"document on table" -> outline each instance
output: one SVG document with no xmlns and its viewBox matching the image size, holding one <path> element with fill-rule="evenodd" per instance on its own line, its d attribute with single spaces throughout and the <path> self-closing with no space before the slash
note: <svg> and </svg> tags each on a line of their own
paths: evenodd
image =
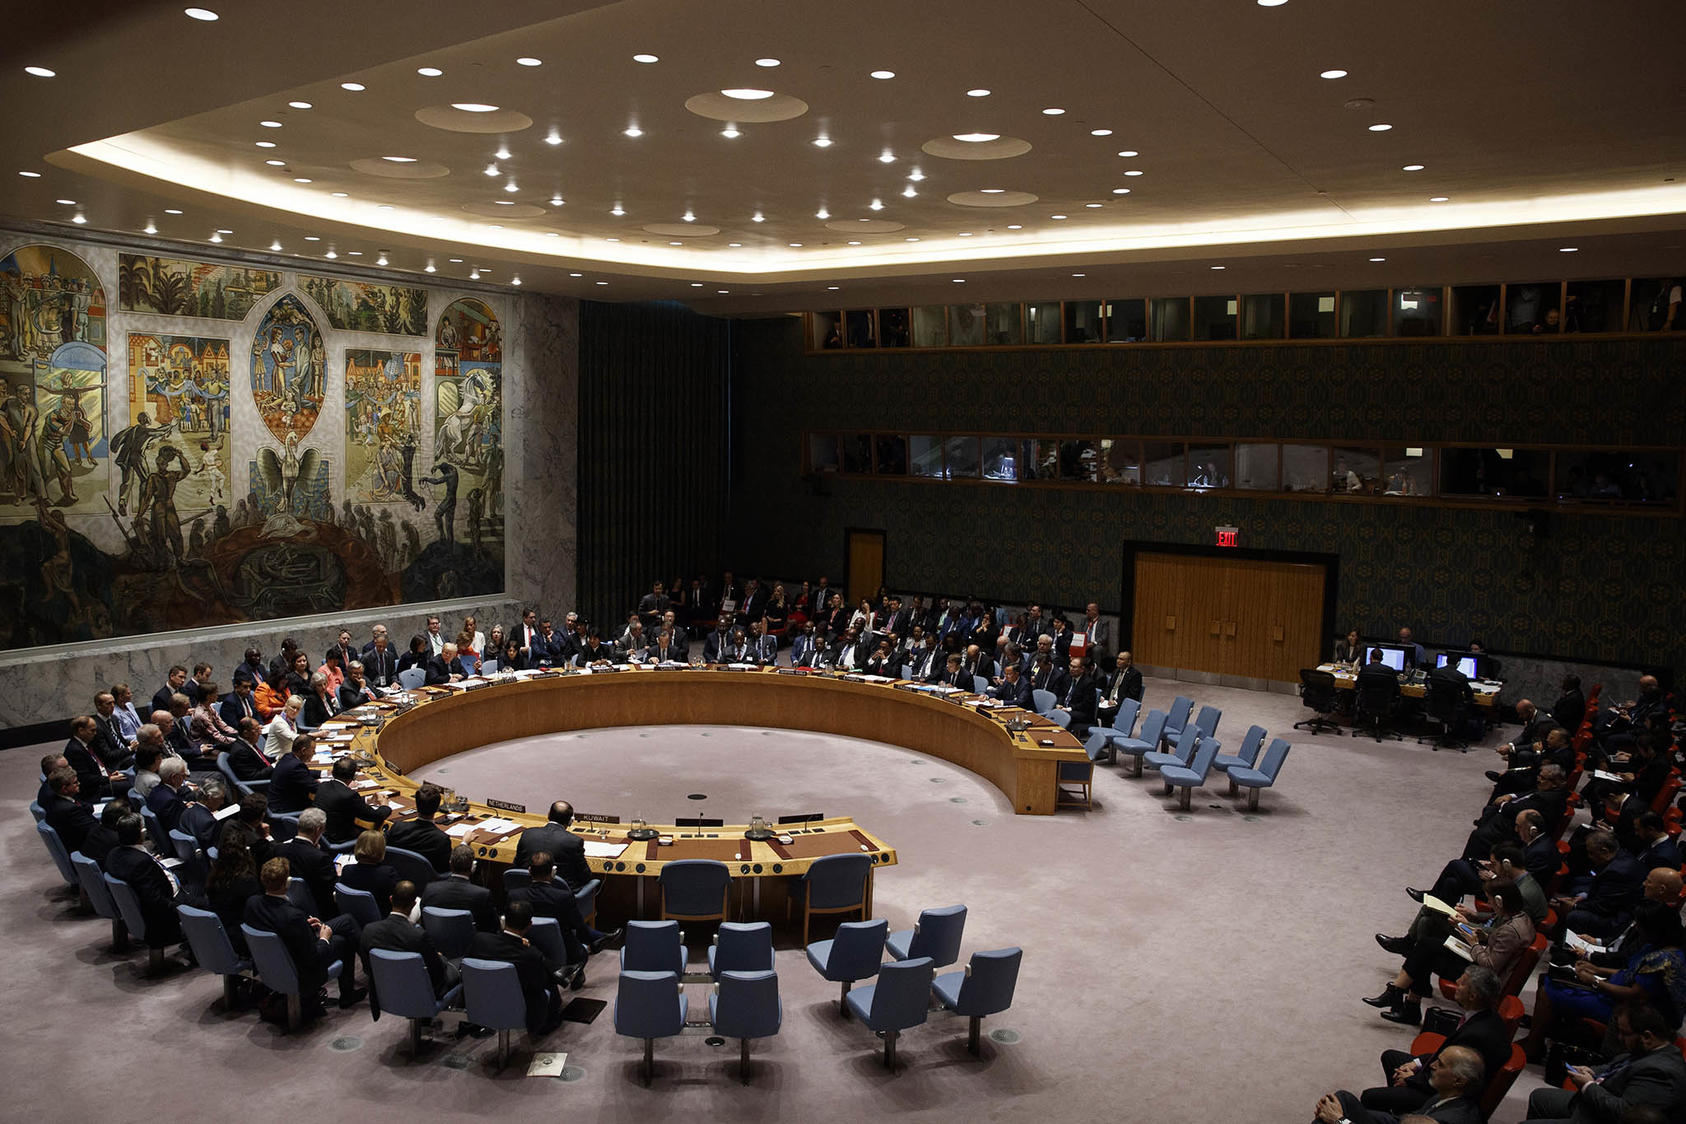
<svg viewBox="0 0 1686 1124">
<path fill-rule="evenodd" d="M 481 822 L 478 826 L 481 830 L 496 834 L 505 834 L 519 829 L 521 825 L 509 820 L 500 818 L 492 818 Z"/>
<path fill-rule="evenodd" d="M 465 837 L 481 825 L 473 821 L 465 820 L 446 829 L 448 835 L 460 838 Z"/>
<path fill-rule="evenodd" d="M 624 843 L 617 844 L 586 840 L 584 844 L 584 852 L 587 857 L 593 857 L 611 859 L 620 857 L 627 848 L 628 844 Z"/>
<path fill-rule="evenodd" d="M 1620 775 L 1601 770 L 1593 770 L 1590 775 L 1595 779 L 1622 784 L 1628 783 Z"/>
<path fill-rule="evenodd" d="M 1572 932 L 1567 932 L 1564 938 L 1564 944 L 1570 949 L 1578 953 L 1590 955 L 1607 951 L 1605 946 L 1597 942 L 1590 941 Z"/>
</svg>

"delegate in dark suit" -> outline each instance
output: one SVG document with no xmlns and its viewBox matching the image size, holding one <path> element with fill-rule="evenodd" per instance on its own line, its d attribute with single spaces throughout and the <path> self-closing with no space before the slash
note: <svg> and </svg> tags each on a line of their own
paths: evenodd
<svg viewBox="0 0 1686 1124">
<path fill-rule="evenodd" d="M 92 749 L 73 736 L 68 740 L 62 753 L 71 769 L 77 774 L 82 795 L 88 797 L 102 796 L 108 792 L 108 778 L 105 768 Z"/>
<path fill-rule="evenodd" d="M 339 843 L 353 840 L 361 829 L 356 821 L 371 822 L 378 826 L 390 815 L 390 809 L 384 806 L 378 809 L 371 807 L 363 797 L 338 778 L 331 778 L 318 785 L 315 805 L 324 811 L 327 817 L 325 835 L 330 843 Z"/>
<path fill-rule="evenodd" d="M 467 671 L 459 658 L 454 658 L 447 663 L 441 656 L 436 655 L 429 658 L 426 664 L 425 684 L 430 686 L 444 684 L 452 681 L 453 675 L 459 679 L 467 677 Z"/>
<path fill-rule="evenodd" d="M 363 927 L 360 936 L 360 954 L 367 977 L 374 978 L 370 967 L 370 953 L 375 950 L 416 953 L 421 956 L 436 997 L 440 997 L 460 980 L 460 973 L 446 962 L 423 927 L 400 915 L 389 913 L 378 921 Z M 372 988 L 370 996 L 371 1013 L 379 1017 L 378 995 Z"/>
<path fill-rule="evenodd" d="M 340 874 L 339 882 L 352 889 L 368 892 L 374 896 L 377 907 L 384 916 L 390 911 L 392 892 L 399 880 L 395 868 L 383 863 L 353 862 Z"/>
<path fill-rule="evenodd" d="M 1573 1093 L 1560 1089 L 1544 1088 L 1533 1091 L 1528 1100 L 1528 1118 L 1543 1120 L 1567 1120 L 1572 1124 L 1614 1124 L 1623 1119 L 1628 1106 L 1650 1105 L 1662 1108 L 1669 1119 L 1679 1119 L 1686 1106 L 1686 1063 L 1679 1049 L 1671 1042 L 1645 1053 L 1620 1055 L 1597 1070 L 1599 1078 Z"/>
<path fill-rule="evenodd" d="M 240 780 L 247 782 L 271 780 L 276 768 L 267 761 L 258 748 L 242 739 L 237 739 L 228 749 L 230 768 Z"/>
<path fill-rule="evenodd" d="M 108 770 L 123 770 L 133 766 L 134 753 L 128 747 L 114 713 L 110 718 L 95 714 L 97 735 L 93 745 L 94 752 Z"/>
<path fill-rule="evenodd" d="M 1396 1124 L 1404 1116 L 1414 1116 L 1434 1121 L 1438 1124 L 1484 1124 L 1477 1099 L 1465 1095 L 1441 1101 L 1439 1093 L 1432 1092 L 1415 1107 L 1402 1114 L 1364 1108 L 1359 1097 L 1343 1089 L 1336 1094 L 1341 1104 L 1342 1115 L 1353 1124 Z"/>
<path fill-rule="evenodd" d="M 312 691 L 305 696 L 304 706 L 300 716 L 299 724 L 301 728 L 313 730 L 321 726 L 339 711 L 337 699 L 330 701 L 327 695 Z"/>
<path fill-rule="evenodd" d="M 1571 931 L 1600 936 L 1612 934 L 1622 926 L 1642 895 L 1642 883 L 1645 875 L 1632 855 L 1618 850 L 1608 863 L 1594 876 L 1584 898 L 1566 918 L 1566 924 Z"/>
<path fill-rule="evenodd" d="M 1067 689 L 1058 697 L 1057 705 L 1066 708 L 1070 716 L 1068 728 L 1079 738 L 1087 737 L 1088 733 L 1095 723 L 1097 701 L 1094 681 L 1087 675 L 1081 675 L 1074 679 L 1067 672 Z"/>
<path fill-rule="evenodd" d="M 378 697 L 367 679 L 360 687 L 349 679 L 340 685 L 337 694 L 337 700 L 341 711 L 352 709 L 366 703 L 375 701 Z"/>
<path fill-rule="evenodd" d="M 310 806 L 321 782 L 318 774 L 297 756 L 289 753 L 283 756 L 275 765 L 271 774 L 271 783 L 267 791 L 270 811 L 293 813 L 301 811 Z"/>
<path fill-rule="evenodd" d="M 250 694 L 244 698 L 237 692 L 232 692 L 224 696 L 218 707 L 219 716 L 230 726 L 238 729 L 239 720 L 248 717 L 258 718 L 256 710 Z"/>
<path fill-rule="evenodd" d="M 87 837 L 98 824 L 92 810 L 92 805 L 82 800 L 56 794 L 46 806 L 45 822 L 56 831 L 67 851 L 77 851 L 81 849 Z"/>
<path fill-rule="evenodd" d="M 283 897 L 265 894 L 252 897 L 246 906 L 243 924 L 278 935 L 294 961 L 303 996 L 310 997 L 326 982 L 326 970 L 336 959 L 341 961 L 340 987 L 347 992 L 351 990 L 354 977 L 356 944 L 349 934 L 350 918 L 335 918 L 332 940 L 322 940 L 309 922 L 307 915 Z"/>
<path fill-rule="evenodd" d="M 478 959 L 507 962 L 514 965 L 526 1003 L 527 1029 L 534 1035 L 547 1033 L 559 1025 L 562 1005 L 551 973 L 562 965 L 548 965 L 541 953 L 523 938 L 512 933 L 500 931 L 491 933 L 477 932 L 468 950 L 468 956 Z"/>
<path fill-rule="evenodd" d="M 273 849 L 272 856 L 288 859 L 291 876 L 301 878 L 309 889 L 319 917 L 328 917 L 338 913 L 333 896 L 333 886 L 337 878 L 333 853 L 323 846 L 297 836 Z"/>
<path fill-rule="evenodd" d="M 160 948 L 182 940 L 178 916 L 175 912 L 177 889 L 156 857 L 135 846 L 118 846 L 107 857 L 107 873 L 127 883 L 137 898 L 145 923 L 147 945 L 152 948 Z"/>
<path fill-rule="evenodd" d="M 360 659 L 364 666 L 367 681 L 378 687 L 388 687 L 396 682 L 397 651 L 389 645 L 383 649 L 377 648 L 372 642 L 364 647 Z"/>
<path fill-rule="evenodd" d="M 988 693 L 1005 704 L 1028 709 L 1032 708 L 1031 685 L 1023 676 L 1016 678 L 1004 677 L 1001 683 L 990 688 Z"/>
<path fill-rule="evenodd" d="M 178 826 L 181 814 L 187 803 L 181 792 L 169 785 L 161 783 L 155 786 L 147 796 L 146 801 L 148 807 L 158 819 L 165 831 L 173 830 Z"/>
<path fill-rule="evenodd" d="M 208 807 L 199 803 L 187 803 L 183 810 L 175 830 L 192 836 L 201 851 L 207 851 L 211 847 L 216 846 L 221 835 L 223 824 Z"/>
<path fill-rule="evenodd" d="M 1430 1053 L 1414 1056 L 1404 1051 L 1388 1050 L 1381 1054 L 1381 1066 L 1388 1085 L 1367 1090 L 1361 1095 L 1361 1103 L 1367 1108 L 1404 1115 L 1421 1105 L 1425 1097 L 1433 1091 L 1428 1078 L 1429 1066 L 1448 1047 L 1461 1046 L 1475 1050 L 1483 1060 L 1485 1074 L 1495 1074 L 1509 1060 L 1512 1034 L 1502 1018 L 1492 1009 L 1482 1009 L 1471 1015 L 1448 1035 L 1438 1049 Z M 1412 1061 L 1418 1062 L 1417 1072 L 1403 1083 L 1392 1084 L 1394 1074 L 1402 1065 Z"/>
<path fill-rule="evenodd" d="M 533 854 L 543 851 L 551 854 L 556 865 L 558 877 L 564 880 L 571 890 L 579 890 L 593 878 L 585 859 L 584 840 L 559 824 L 548 823 L 541 826 L 525 830 L 520 838 L 514 862 L 515 869 L 527 869 Z"/>
<path fill-rule="evenodd" d="M 499 928 L 499 920 L 489 888 L 477 885 L 464 876 L 454 874 L 445 878 L 433 880 L 422 890 L 421 901 L 423 907 L 469 911 L 473 916 L 476 929 L 483 933 L 496 933 Z"/>
<path fill-rule="evenodd" d="M 553 918 L 558 922 L 570 964 L 583 964 L 586 958 L 586 946 L 595 936 L 587 926 L 571 891 L 562 883 L 553 880 L 546 882 L 537 882 L 509 891 L 508 898 L 510 902 L 525 901 L 531 904 L 534 917 Z"/>
<path fill-rule="evenodd" d="M 389 847 L 397 847 L 423 856 L 437 873 L 445 873 L 449 868 L 449 856 L 453 844 L 450 836 L 430 820 L 413 819 L 392 826 L 387 833 L 387 843 Z"/>
</svg>

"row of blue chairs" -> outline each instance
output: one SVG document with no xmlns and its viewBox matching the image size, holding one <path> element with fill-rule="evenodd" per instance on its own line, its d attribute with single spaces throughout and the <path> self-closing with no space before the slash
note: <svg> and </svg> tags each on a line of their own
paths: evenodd
<svg viewBox="0 0 1686 1124">
<path fill-rule="evenodd" d="M 1256 811 L 1260 790 L 1274 785 L 1291 746 L 1285 739 L 1275 738 L 1265 747 L 1266 730 L 1258 725 L 1250 726 L 1236 754 L 1224 754 L 1216 733 L 1223 712 L 1216 706 L 1204 705 L 1193 721 L 1189 720 L 1193 705 L 1189 697 L 1177 696 L 1168 711 L 1149 710 L 1138 735 L 1134 730 L 1141 703 L 1126 698 L 1120 705 L 1110 726 L 1096 727 L 1085 744 L 1091 767 L 1104 756 L 1112 762 L 1121 753 L 1135 760 L 1132 776 L 1141 776 L 1147 765 L 1158 769 L 1167 794 L 1180 788 L 1179 807 L 1189 810 L 1193 790 L 1206 784 L 1213 769 L 1226 775 L 1230 795 L 1235 796 L 1240 788 L 1248 789 L 1247 809 Z"/>
</svg>

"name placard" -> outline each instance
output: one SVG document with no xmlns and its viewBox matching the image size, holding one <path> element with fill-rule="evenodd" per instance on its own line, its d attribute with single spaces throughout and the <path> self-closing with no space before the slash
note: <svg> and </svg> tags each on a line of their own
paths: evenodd
<svg viewBox="0 0 1686 1124">
<path fill-rule="evenodd" d="M 598 814 L 575 812 L 573 816 L 574 821 L 593 823 L 617 825 L 621 823 L 620 817 L 615 815 Z"/>
<path fill-rule="evenodd" d="M 526 805 L 488 798 L 483 802 L 488 806 L 500 810 L 525 814 L 527 810 Z"/>
</svg>

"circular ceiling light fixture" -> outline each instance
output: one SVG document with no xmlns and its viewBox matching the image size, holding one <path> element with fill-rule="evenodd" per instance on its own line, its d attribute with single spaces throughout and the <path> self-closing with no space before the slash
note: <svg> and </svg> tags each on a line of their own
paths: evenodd
<svg viewBox="0 0 1686 1124">
<path fill-rule="evenodd" d="M 647 53 L 639 53 L 632 56 L 634 61 L 643 64 L 653 64 L 659 62 L 659 56 Z"/>
<path fill-rule="evenodd" d="M 313 108 L 313 103 L 299 100 L 288 101 L 289 107 L 300 110 L 309 110 Z"/>
<path fill-rule="evenodd" d="M 52 78 L 56 77 L 56 71 L 49 68 L 36 65 L 32 65 L 23 67 L 26 73 L 39 78 Z"/>
<path fill-rule="evenodd" d="M 1113 135 L 1113 130 L 1106 128 L 1092 129 L 1089 135 L 1097 137 L 1105 137 Z"/>
<path fill-rule="evenodd" d="M 444 72 L 440 68 L 429 66 L 425 66 L 417 69 L 417 74 L 424 77 L 434 78 L 442 76 Z"/>
<path fill-rule="evenodd" d="M 1402 170 L 1406 172 L 1418 172 L 1425 169 L 1425 165 L 1421 164 L 1409 164 L 1402 167 Z"/>
<path fill-rule="evenodd" d="M 879 80 L 889 80 L 895 78 L 895 72 L 887 69 L 880 69 L 870 72 L 870 77 Z"/>
<path fill-rule="evenodd" d="M 459 103 L 451 103 L 451 107 L 460 111 L 479 114 L 497 112 L 501 107 L 493 104 L 473 102 L 461 102 Z"/>
<path fill-rule="evenodd" d="M 1349 73 L 1343 69 L 1330 69 L 1321 72 L 1320 77 L 1327 80 L 1334 80 L 1347 77 Z"/>
<path fill-rule="evenodd" d="M 184 9 L 184 14 L 192 19 L 203 22 L 215 22 L 220 18 L 218 13 L 210 9 L 199 7 L 189 7 Z"/>
<path fill-rule="evenodd" d="M 340 84 L 340 88 L 349 92 L 362 92 L 366 90 L 366 85 L 356 82 L 344 82 Z"/>
<path fill-rule="evenodd" d="M 530 56 L 522 56 L 515 60 L 518 65 L 525 67 L 538 67 L 543 65 L 543 60 Z"/>
<path fill-rule="evenodd" d="M 1047 107 L 1041 111 L 1043 115 L 1052 116 L 1057 116 L 1062 115 L 1066 112 L 1065 109 L 1058 107 Z"/>
<path fill-rule="evenodd" d="M 975 88 L 967 91 L 967 96 L 975 98 L 988 97 L 991 93 L 990 89 L 983 88 Z"/>
<path fill-rule="evenodd" d="M 724 96 L 735 100 L 746 101 L 759 101 L 774 97 L 775 91 L 756 88 L 731 88 L 718 91 Z"/>
<path fill-rule="evenodd" d="M 775 68 L 781 65 L 781 60 L 770 57 L 763 57 L 755 60 L 755 65 L 762 68 Z"/>
<path fill-rule="evenodd" d="M 1379 133 L 1389 131 L 1394 127 L 1388 123 L 1376 123 L 1368 126 L 1368 131 Z"/>
</svg>

